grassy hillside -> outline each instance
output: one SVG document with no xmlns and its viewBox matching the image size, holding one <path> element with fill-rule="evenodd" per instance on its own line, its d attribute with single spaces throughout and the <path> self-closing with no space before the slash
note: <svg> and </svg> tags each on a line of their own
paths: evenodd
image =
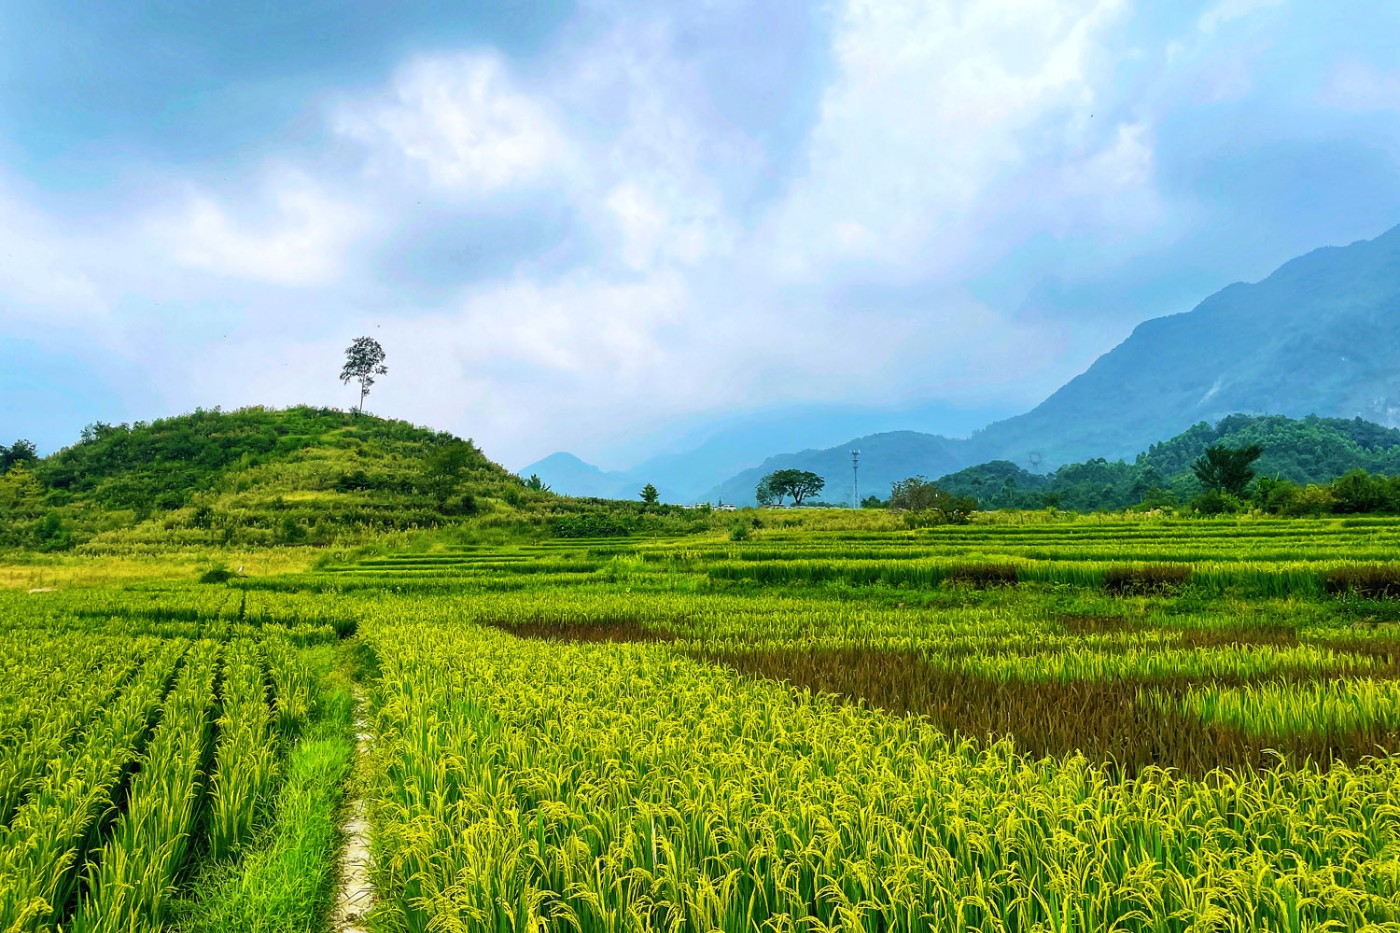
<svg viewBox="0 0 1400 933">
<path fill-rule="evenodd" d="M 281 410 L 250 408 L 232 412 L 202 411 L 135 425 L 92 425 L 77 443 L 37 462 L 16 466 L 0 479 L 0 547 L 49 550 L 117 548 L 135 546 L 329 544 L 357 541 L 383 532 L 435 527 L 473 517 L 520 510 L 543 497 L 484 456 L 470 441 L 397 421 L 327 409 L 298 407 Z"/>
<path fill-rule="evenodd" d="M 355 547 L 373 542 L 402 547 L 404 536 L 426 530 L 460 528 L 463 536 L 511 539 L 675 534 L 709 528 L 708 512 L 596 499 L 570 499 L 530 486 L 487 458 L 471 441 L 403 422 L 329 409 L 298 408 L 199 411 L 143 424 L 89 426 L 77 443 L 43 459 L 13 462 L 0 477 L 0 549 L 12 555 L 42 553 L 118 557 L 180 553 L 192 558 L 264 561 L 291 548 L 302 549 L 302 563 L 314 559 L 314 549 Z"/>
</svg>

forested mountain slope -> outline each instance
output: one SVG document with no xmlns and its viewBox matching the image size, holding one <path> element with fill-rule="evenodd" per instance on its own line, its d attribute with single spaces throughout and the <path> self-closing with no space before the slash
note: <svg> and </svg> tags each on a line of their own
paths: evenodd
<svg viewBox="0 0 1400 933">
<path fill-rule="evenodd" d="M 1393 336 L 1400 314 L 1400 227 L 1377 238 L 1343 247 L 1320 249 L 1288 262 L 1260 283 L 1232 285 L 1207 299 L 1190 312 L 1143 322 L 1131 336 L 1031 412 L 993 424 L 970 440 L 976 460 L 1005 459 L 1025 465 L 1035 453 L 1047 468 L 1092 457 L 1131 457 L 1158 439 L 1174 435 L 1199 422 L 1214 422 L 1235 413 L 1360 418 L 1391 428 L 1400 424 L 1400 343 Z"/>
<path fill-rule="evenodd" d="M 1254 468 L 1258 475 L 1300 484 L 1325 483 L 1356 470 L 1389 475 L 1400 474 L 1400 430 L 1360 420 L 1233 415 L 1213 424 L 1201 423 L 1167 441 L 1154 444 L 1130 462 L 1100 458 L 1062 466 L 1051 474 L 1033 474 L 1008 461 L 993 461 L 939 477 L 938 484 L 952 492 L 976 497 L 983 508 L 1056 506 L 1076 510 L 1119 509 L 1150 501 L 1184 503 L 1202 490 L 1190 467 L 1208 446 L 1219 444 L 1234 448 L 1257 444 L 1263 451 Z"/>
</svg>

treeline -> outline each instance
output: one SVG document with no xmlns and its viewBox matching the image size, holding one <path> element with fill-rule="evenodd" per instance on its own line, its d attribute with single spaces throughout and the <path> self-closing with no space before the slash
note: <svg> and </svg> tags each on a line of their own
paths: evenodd
<svg viewBox="0 0 1400 933">
<path fill-rule="evenodd" d="M 936 485 L 952 494 L 976 498 L 981 509 L 1058 509 L 1087 512 L 1161 508 L 1192 509 L 1206 514 L 1258 508 L 1272 513 L 1294 515 L 1335 513 L 1400 512 L 1400 500 L 1394 494 L 1400 474 L 1400 431 L 1362 420 L 1234 415 L 1212 425 L 1202 422 L 1177 437 L 1154 445 L 1131 463 L 1098 459 L 1064 466 L 1050 474 L 1035 474 L 1007 461 L 994 461 L 941 477 Z M 1208 489 L 1192 468 L 1208 448 L 1243 449 L 1257 446 L 1262 451 L 1251 467 L 1256 479 L 1239 492 Z"/>
</svg>

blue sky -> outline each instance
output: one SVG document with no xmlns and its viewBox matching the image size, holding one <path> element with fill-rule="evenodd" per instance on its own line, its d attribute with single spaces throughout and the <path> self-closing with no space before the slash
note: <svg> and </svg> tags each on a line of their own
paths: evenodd
<svg viewBox="0 0 1400 933">
<path fill-rule="evenodd" d="M 212 405 L 354 404 L 337 379 L 343 348 L 360 333 L 380 339 L 391 367 L 369 398 L 369 410 L 457 431 L 512 468 L 562 448 L 613 469 L 703 435 L 703 424 L 801 407 L 935 412 L 910 429 L 964 431 L 982 417 L 1028 409 L 1151 316 L 1184 311 L 1229 281 L 1254 280 L 1307 249 L 1372 237 L 1400 222 L 1400 5 L 1355 2 L 1048 0 L 490 3 L 12 2 L 0 14 L 0 438 L 31 437 L 47 450 L 72 441 L 85 422 L 144 419 Z"/>
</svg>

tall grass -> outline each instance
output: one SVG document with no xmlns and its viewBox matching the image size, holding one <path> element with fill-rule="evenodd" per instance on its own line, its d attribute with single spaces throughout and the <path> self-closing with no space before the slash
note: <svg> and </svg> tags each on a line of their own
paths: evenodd
<svg viewBox="0 0 1400 933">
<path fill-rule="evenodd" d="M 201 876 L 179 912 L 179 929 L 185 933 L 295 933 L 322 928 L 334 894 L 339 836 L 337 819 L 355 746 L 352 722 L 353 698 L 344 682 L 321 694 L 316 717 L 289 754 L 274 806 L 275 819 L 240 861 L 217 863 Z"/>
</svg>

